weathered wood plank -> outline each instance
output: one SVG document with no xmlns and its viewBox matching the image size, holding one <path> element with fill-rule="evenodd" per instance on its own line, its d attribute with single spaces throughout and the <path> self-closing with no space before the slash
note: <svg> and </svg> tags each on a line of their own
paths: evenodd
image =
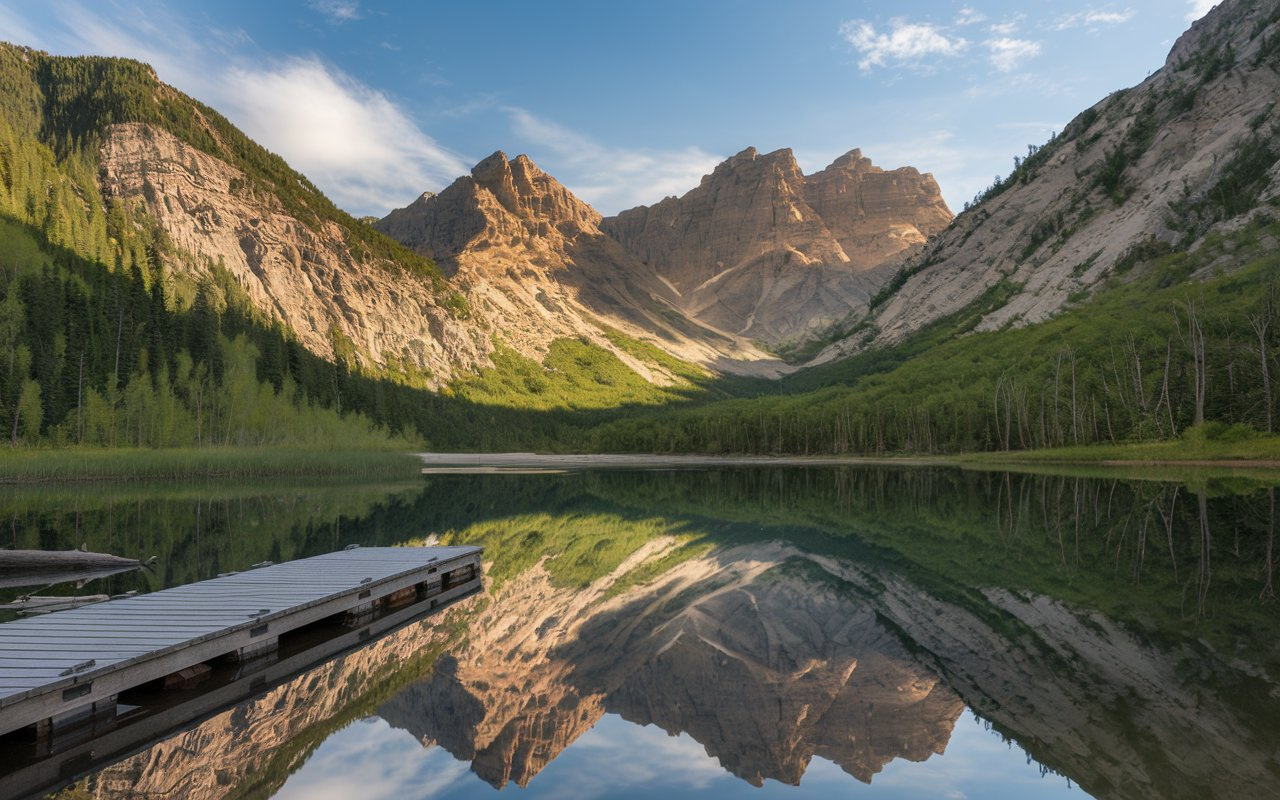
<svg viewBox="0 0 1280 800">
<path fill-rule="evenodd" d="M 74 702 L 85 704 L 208 659 L 271 640 L 292 630 L 420 583 L 439 582 L 439 573 L 468 564 L 479 566 L 479 548 L 466 547 L 362 548 L 259 568 L 146 595 L 118 599 L 0 625 L 0 734 L 77 706 L 63 706 L 62 689 L 77 686 Z M 70 668 L 84 665 L 80 671 L 64 676 Z"/>
</svg>

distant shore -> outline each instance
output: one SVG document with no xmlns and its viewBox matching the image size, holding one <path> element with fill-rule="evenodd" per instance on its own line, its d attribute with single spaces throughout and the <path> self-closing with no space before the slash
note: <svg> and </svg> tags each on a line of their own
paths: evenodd
<svg viewBox="0 0 1280 800">
<path fill-rule="evenodd" d="M 417 453 L 424 474 L 455 474 L 509 472 L 556 472 L 605 469 L 705 469 L 709 468 L 861 466 L 884 467 L 952 467 L 977 470 L 1050 471 L 1077 472 L 1081 470 L 1122 471 L 1147 470 L 1166 478 L 1180 471 L 1246 471 L 1254 474 L 1275 471 L 1280 478 L 1280 458 L 1204 457 L 1201 447 L 1195 458 L 1156 457 L 1168 449 L 1163 442 L 1152 445 L 1137 445 L 1129 452 L 1122 446 L 1057 450 L 993 452 L 939 455 L 851 456 L 794 456 L 647 454 L 555 454 L 511 452 L 499 453 Z"/>
</svg>

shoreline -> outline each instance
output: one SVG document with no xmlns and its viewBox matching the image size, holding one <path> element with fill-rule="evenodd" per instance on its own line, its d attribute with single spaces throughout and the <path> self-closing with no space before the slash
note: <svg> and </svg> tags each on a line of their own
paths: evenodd
<svg viewBox="0 0 1280 800">
<path fill-rule="evenodd" d="M 220 447 L 214 448 L 134 449 L 67 449 L 41 448 L 0 450 L 0 486 L 25 486 L 105 482 L 215 480 L 294 477 L 410 477 L 416 474 L 416 466 L 411 454 L 401 451 L 363 450 L 322 450 L 311 448 Z"/>
<path fill-rule="evenodd" d="M 1048 467 L 1081 467 L 1174 469 L 1178 468 L 1221 469 L 1280 470 L 1280 460 L 1262 459 L 1144 459 L 1022 457 L 1012 454 L 991 453 L 926 456 L 792 456 L 649 454 L 555 454 L 510 452 L 496 453 L 443 453 L 419 452 L 412 454 L 421 461 L 423 473 L 475 471 L 561 471 L 577 469 L 657 469 L 719 467 L 778 467 L 843 466 L 908 467 L 941 466 L 975 469 L 998 469 Z"/>
</svg>

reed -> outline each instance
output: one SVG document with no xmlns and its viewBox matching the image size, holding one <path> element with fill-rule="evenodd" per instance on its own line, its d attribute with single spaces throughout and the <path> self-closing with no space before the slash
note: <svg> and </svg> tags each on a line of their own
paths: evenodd
<svg viewBox="0 0 1280 800">
<path fill-rule="evenodd" d="M 296 448 L 224 448 L 125 449 L 100 449 L 78 448 L 67 449 L 17 448 L 0 450 L 0 483 L 19 484 L 84 481 L 179 480 L 214 478 L 254 478 L 297 475 L 315 476 L 334 475 L 379 477 L 407 477 L 418 473 L 419 463 L 415 456 L 400 452 L 369 450 L 331 450 Z"/>
</svg>

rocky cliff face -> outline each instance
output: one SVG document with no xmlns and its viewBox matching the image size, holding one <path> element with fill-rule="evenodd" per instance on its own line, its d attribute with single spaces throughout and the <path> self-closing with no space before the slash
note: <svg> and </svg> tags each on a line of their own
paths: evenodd
<svg viewBox="0 0 1280 800">
<path fill-rule="evenodd" d="M 1043 321 L 1083 293 L 1094 291 L 1129 253 L 1131 263 L 1148 244 L 1182 246 L 1206 232 L 1209 223 L 1237 226 L 1249 213 L 1215 204 L 1215 198 L 1240 193 L 1222 183 L 1251 141 L 1275 149 L 1278 134 L 1272 108 L 1280 98 L 1280 74 L 1272 43 L 1280 36 L 1279 3 L 1225 0 L 1177 41 L 1163 67 L 1134 89 L 1114 93 L 1073 120 L 1060 136 L 1033 155 L 999 192 L 959 217 L 906 266 L 911 277 L 871 319 L 879 335 L 838 343 L 818 358 L 824 361 L 874 346 L 894 343 L 934 321 L 970 305 L 1003 280 L 1018 288 L 1012 300 L 987 314 L 978 327 L 979 331 Z M 1277 192 L 1280 175 L 1270 166 L 1259 199 L 1262 205 Z"/>
<path fill-rule="evenodd" d="M 869 296 L 880 287 L 889 271 L 879 268 L 922 245 L 952 219 L 934 179 L 909 167 L 888 171 L 876 167 L 856 149 L 816 174 L 804 176 L 789 149 L 762 155 L 750 147 L 719 165 L 700 185 L 680 198 L 668 198 L 653 206 L 633 208 L 603 222 L 603 228 L 639 259 L 652 267 L 676 290 L 676 302 L 688 313 L 719 328 L 772 343 L 795 341 L 867 308 Z"/>
<path fill-rule="evenodd" d="M 601 216 L 523 155 L 510 159 L 498 151 L 438 195 L 425 194 L 407 208 L 396 210 L 374 226 L 441 264 L 480 318 L 490 320 L 506 341 L 521 352 L 538 358 L 555 338 L 581 337 L 616 353 L 634 369 L 653 380 L 663 379 L 619 350 L 603 335 L 602 324 L 648 341 L 681 358 L 730 371 L 776 376 L 782 365 L 756 348 L 748 339 L 720 331 L 685 316 L 674 303 L 675 293 L 649 268 L 600 230 Z"/>
<path fill-rule="evenodd" d="M 309 350 L 331 358 L 338 337 L 354 342 L 358 356 L 368 364 L 382 364 L 391 358 L 430 372 L 437 386 L 457 369 L 485 362 L 492 346 L 488 333 L 458 320 L 440 303 L 440 292 L 427 277 L 416 276 L 376 258 L 358 256 L 339 227 L 329 223 L 315 230 L 284 211 L 273 195 L 251 191 L 241 171 L 153 126 L 136 123 L 110 126 L 100 151 L 101 185 L 106 195 L 146 206 L 180 250 L 191 256 L 169 267 L 188 270 L 197 278 L 218 263 L 229 271 L 259 309 L 290 327 Z"/>
</svg>

